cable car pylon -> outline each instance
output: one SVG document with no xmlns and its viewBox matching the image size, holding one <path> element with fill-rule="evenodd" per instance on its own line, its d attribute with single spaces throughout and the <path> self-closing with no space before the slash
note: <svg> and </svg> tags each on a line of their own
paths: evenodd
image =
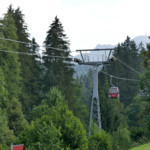
<svg viewBox="0 0 150 150">
<path fill-rule="evenodd" d="M 74 58 L 74 61 L 78 63 L 80 65 L 88 65 L 93 66 L 93 91 L 91 103 L 90 121 L 89 126 L 89 137 L 91 134 L 91 130 L 93 122 L 94 123 L 96 123 L 99 129 L 100 132 L 102 128 L 101 116 L 100 105 L 99 95 L 98 92 L 98 66 L 102 66 L 106 64 L 110 64 L 115 60 L 112 58 L 110 58 L 110 53 L 111 55 L 112 50 L 114 50 L 114 48 L 107 48 L 105 49 L 88 49 L 80 50 L 76 50 L 78 53 L 79 51 L 82 59 L 83 60 L 77 59 L 79 58 Z M 82 52 L 86 52 L 88 51 L 106 51 L 104 52 L 109 51 L 108 57 L 105 61 L 101 60 L 91 61 L 88 59 L 88 61 L 85 60 L 83 56 L 83 53 Z"/>
</svg>

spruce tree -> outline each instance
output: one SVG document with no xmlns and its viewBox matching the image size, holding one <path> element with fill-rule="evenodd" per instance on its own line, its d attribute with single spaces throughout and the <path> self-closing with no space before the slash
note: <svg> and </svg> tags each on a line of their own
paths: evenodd
<svg viewBox="0 0 150 150">
<path fill-rule="evenodd" d="M 12 52 L 14 52 L 18 50 L 18 44 L 10 41 L 3 40 L 2 42 L 1 40 L 0 48 L 6 50 L 6 51 L 7 52 L 0 53 L 0 66 L 1 66 L 5 77 L 6 83 L 5 85 L 8 91 L 9 97 L 9 99 L 16 98 L 20 96 L 20 92 L 21 92 L 20 88 L 21 78 L 20 74 L 21 72 L 19 59 L 18 54 Z M 14 20 L 11 14 L 11 13 L 8 12 L 8 14 L 7 12 L 2 20 L 1 19 L 0 32 L 4 34 L 2 35 L 4 38 L 18 40 L 17 33 L 17 28 L 16 28 Z M 8 51 L 10 51 L 8 54 L 7 50 Z"/>
<path fill-rule="evenodd" d="M 71 59 L 69 58 L 70 54 L 69 46 L 69 42 L 65 33 L 62 25 L 60 21 L 56 16 L 54 21 L 53 22 L 50 26 L 50 28 L 47 32 L 47 34 L 46 38 L 44 42 L 45 46 L 46 46 L 43 58 L 44 65 L 45 69 L 44 81 L 44 89 L 43 87 L 44 93 L 45 93 L 49 91 L 50 87 L 56 86 L 57 87 L 61 90 L 67 99 L 71 101 L 72 98 L 71 93 L 73 93 L 73 83 L 72 85 L 73 77 L 73 73 L 74 73 L 71 62 Z"/>
<path fill-rule="evenodd" d="M 20 66 L 19 57 L 17 53 L 15 53 L 18 49 L 18 43 L 10 41 L 4 40 L 0 45 L 0 47 L 6 51 L 7 52 L 0 53 L 0 64 L 2 68 L 2 70 L 0 70 L 1 75 L 0 80 L 1 78 L 1 87 L 0 85 L 1 91 L 0 93 L 1 99 L 0 107 L 5 109 L 7 111 L 8 123 L 9 127 L 14 131 L 15 135 L 16 135 L 23 130 L 24 126 L 26 121 L 23 114 L 20 102 L 17 99 L 20 97 L 21 89 L 20 90 L 21 80 L 21 70 Z M 11 13 L 9 12 L 7 12 L 4 17 L 1 21 L 1 24 L 0 29 L 2 34 L 3 32 L 3 37 L 7 39 L 9 39 L 18 40 L 17 33 L 17 29 L 15 25 L 15 23 Z M 8 110 L 12 110 L 12 112 L 17 111 L 17 114 L 12 113 Z M 15 99 L 18 101 L 14 103 L 14 99 Z"/>
<path fill-rule="evenodd" d="M 32 55 L 23 55 L 21 54 L 20 53 L 19 58 L 21 65 L 21 73 L 22 81 L 21 88 L 22 92 L 20 96 L 20 98 L 24 107 L 23 108 L 23 109 L 26 114 L 30 112 L 31 112 L 32 107 L 38 103 L 40 90 L 39 87 L 39 77 L 42 72 L 39 68 L 39 62 L 36 56 Z M 38 50 L 38 44 L 36 47 L 36 43 L 34 38 L 31 42 L 29 39 L 30 34 L 28 33 L 28 29 L 26 24 L 25 22 L 24 15 L 18 7 L 16 10 L 13 9 L 11 5 L 10 5 L 8 9 L 8 13 L 9 11 L 12 15 L 15 21 L 15 24 L 17 28 L 17 32 L 18 40 L 22 42 L 28 43 L 30 44 L 27 44 L 19 43 L 18 47 L 18 51 L 20 52 L 37 54 Z"/>
</svg>

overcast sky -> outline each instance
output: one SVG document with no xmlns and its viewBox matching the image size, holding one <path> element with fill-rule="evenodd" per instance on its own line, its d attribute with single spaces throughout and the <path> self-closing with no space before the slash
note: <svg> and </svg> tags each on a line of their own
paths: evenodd
<svg viewBox="0 0 150 150">
<path fill-rule="evenodd" d="M 31 37 L 35 37 L 37 43 L 41 45 L 46 37 L 46 33 L 49 28 L 50 24 L 54 21 L 55 16 L 57 15 L 64 27 L 65 32 L 67 35 L 71 43 L 70 47 L 73 51 L 77 49 L 84 49 L 89 48 L 87 49 L 95 48 L 97 44 L 116 44 L 125 40 L 127 35 L 133 38 L 139 35 L 146 35 L 144 34 L 150 35 L 150 13 L 149 8 L 150 4 L 150 0 L 0 0 L 0 18 L 6 12 L 9 5 L 12 4 L 14 8 L 20 7 L 24 15 L 25 13 L 25 22 L 27 23 L 29 32 L 31 35 Z"/>
</svg>

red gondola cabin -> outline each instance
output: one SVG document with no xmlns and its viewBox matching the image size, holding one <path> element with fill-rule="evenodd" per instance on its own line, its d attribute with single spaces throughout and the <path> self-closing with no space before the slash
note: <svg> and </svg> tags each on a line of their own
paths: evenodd
<svg viewBox="0 0 150 150">
<path fill-rule="evenodd" d="M 119 98 L 119 91 L 118 87 L 111 87 L 109 91 L 109 97 L 112 98 Z"/>
</svg>

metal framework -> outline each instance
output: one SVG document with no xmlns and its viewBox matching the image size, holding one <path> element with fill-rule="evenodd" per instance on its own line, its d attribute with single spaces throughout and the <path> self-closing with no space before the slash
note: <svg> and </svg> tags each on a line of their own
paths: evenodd
<svg viewBox="0 0 150 150">
<path fill-rule="evenodd" d="M 88 49 L 80 50 L 76 50 L 77 52 L 81 52 L 80 53 L 82 60 L 77 59 L 73 60 L 78 63 L 80 65 L 89 65 L 93 66 L 93 91 L 91 105 L 90 119 L 89 128 L 89 135 L 91 135 L 91 132 L 92 122 L 97 124 L 100 132 L 102 127 L 101 122 L 101 117 L 100 104 L 98 90 L 98 66 L 107 64 L 111 64 L 112 62 L 112 57 L 110 60 L 110 55 L 113 49 L 114 51 L 114 48 L 108 48 L 106 49 Z M 108 57 L 107 60 L 103 61 L 89 61 L 87 62 L 85 61 L 82 53 L 84 50 L 84 52 L 87 51 L 109 51 Z"/>
</svg>

